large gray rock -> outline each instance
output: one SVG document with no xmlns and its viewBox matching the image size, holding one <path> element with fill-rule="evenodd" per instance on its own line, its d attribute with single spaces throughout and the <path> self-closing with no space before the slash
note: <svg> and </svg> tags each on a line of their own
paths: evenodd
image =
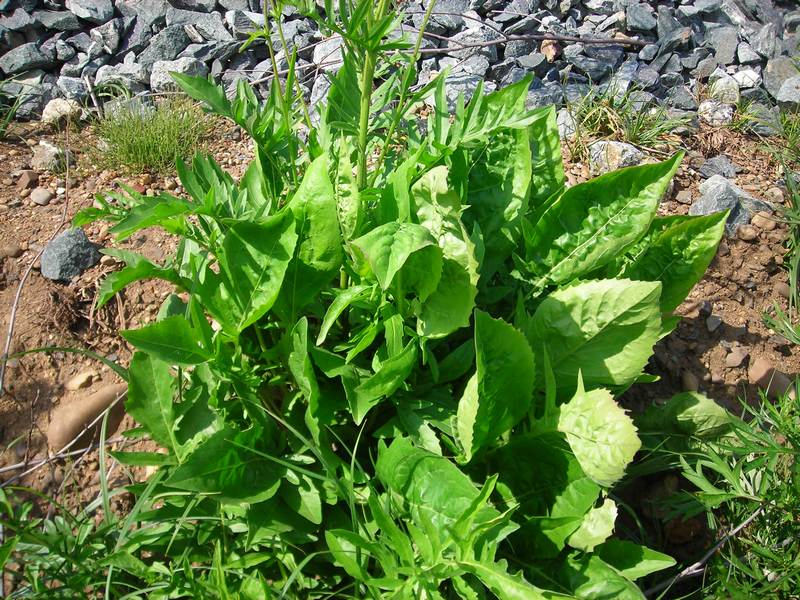
<svg viewBox="0 0 800 600">
<path fill-rule="evenodd" d="M 739 169 L 726 155 L 718 155 L 705 161 L 699 169 L 699 173 L 703 178 L 707 179 L 717 175 L 728 178 L 735 177 Z"/>
<path fill-rule="evenodd" d="M 114 13 L 114 6 L 111 0 L 66 0 L 66 8 L 80 18 L 92 22 L 100 24 L 106 22 L 112 18 Z"/>
<path fill-rule="evenodd" d="M 485 55 L 492 63 L 497 62 L 498 58 L 497 44 L 488 45 L 484 45 L 488 42 L 492 42 L 500 39 L 499 34 L 485 26 L 479 25 L 464 30 L 450 37 L 447 46 L 449 55 L 459 59 L 465 59 L 477 54 Z"/>
<path fill-rule="evenodd" d="M 114 54 L 117 50 L 124 34 L 123 21 L 122 17 L 111 20 L 104 24 L 94 28 L 89 32 L 90 38 L 102 48 L 105 53 L 110 54 Z"/>
<path fill-rule="evenodd" d="M 733 63 L 735 58 L 739 42 L 739 29 L 735 27 L 716 27 L 707 31 L 705 43 L 707 47 L 713 50 L 718 64 L 723 65 L 728 65 Z"/>
<path fill-rule="evenodd" d="M 33 13 L 33 17 L 44 27 L 48 29 L 60 31 L 73 31 L 81 29 L 81 24 L 77 17 L 71 12 L 65 11 L 38 10 Z"/>
<path fill-rule="evenodd" d="M 134 94 L 145 91 L 146 87 L 149 82 L 149 75 L 147 69 L 142 65 L 131 61 L 122 63 L 115 65 L 106 65 L 99 68 L 95 76 L 95 85 L 100 85 L 117 84 L 121 85 Z"/>
<path fill-rule="evenodd" d="M 3 86 L 3 93 L 14 99 L 18 103 L 15 116 L 21 119 L 37 119 L 47 102 L 54 96 L 54 78 L 38 68 L 31 71 L 21 73 L 6 81 Z"/>
<path fill-rule="evenodd" d="M 198 32 L 204 39 L 212 41 L 229 41 L 234 39 L 232 35 L 226 28 L 222 16 L 218 13 L 204 13 L 174 8 L 173 6 L 167 9 L 166 18 L 167 26 L 176 25 L 183 25 L 192 28 Z"/>
<path fill-rule="evenodd" d="M 564 104 L 564 90 L 560 84 L 551 84 L 538 88 L 529 90 L 527 96 L 525 105 L 527 109 L 534 109 L 552 105 L 559 107 Z"/>
<path fill-rule="evenodd" d="M 800 73 L 793 59 L 787 56 L 781 56 L 768 61 L 763 72 L 763 76 L 764 86 L 771 96 L 777 99 L 778 93 L 785 82 L 790 78 L 797 77 Z"/>
<path fill-rule="evenodd" d="M 335 36 L 327 39 L 316 45 L 313 52 L 312 62 L 323 71 L 328 72 L 336 71 L 343 65 L 342 52 L 343 42 L 341 36 Z"/>
<path fill-rule="evenodd" d="M 611 71 L 612 65 L 608 62 L 592 58 L 582 55 L 568 57 L 568 61 L 576 69 L 587 76 L 592 82 L 598 82 Z"/>
<path fill-rule="evenodd" d="M 628 30 L 635 31 L 650 31 L 656 28 L 657 22 L 652 9 L 649 5 L 638 3 L 634 3 L 627 6 L 625 13 L 627 26 Z"/>
<path fill-rule="evenodd" d="M 124 34 L 117 52 L 123 54 L 130 52 L 139 53 L 144 49 L 153 37 L 152 26 L 144 19 L 137 17 L 124 17 L 124 24 L 123 28 L 127 33 Z"/>
<path fill-rule="evenodd" d="M 784 81 L 776 96 L 777 103 L 782 109 L 796 111 L 800 109 L 800 76 L 792 77 Z"/>
<path fill-rule="evenodd" d="M 19 46 L 7 52 L 0 57 L 0 70 L 7 75 L 11 75 L 25 71 L 42 67 L 46 68 L 55 65 L 55 58 L 54 54 L 46 54 L 35 42 L 31 42 Z"/>
<path fill-rule="evenodd" d="M 236 10 L 230 10 L 225 13 L 225 21 L 228 27 L 234 34 L 238 38 L 246 39 L 250 34 L 263 29 L 265 21 L 263 14 L 246 11 Z M 288 34 L 284 31 L 285 38 L 291 39 L 293 36 Z"/>
<path fill-rule="evenodd" d="M 88 91 L 83 80 L 77 77 L 59 76 L 56 83 L 57 86 L 63 96 L 68 99 L 74 99 L 80 101 L 84 100 L 88 96 Z"/>
<path fill-rule="evenodd" d="M 0 26 L 10 31 L 22 31 L 35 25 L 35 19 L 26 11 L 21 7 L 16 9 L 10 14 L 0 16 Z"/>
<path fill-rule="evenodd" d="M 208 13 L 213 12 L 217 4 L 216 0 L 171 0 L 171 3 L 177 8 Z"/>
<path fill-rule="evenodd" d="M 195 59 L 188 58 L 180 58 L 173 61 L 159 61 L 154 64 L 152 68 L 152 73 L 150 77 L 150 86 L 152 91 L 159 92 L 177 89 L 177 85 L 171 75 L 173 71 L 181 74 L 204 77 L 208 75 L 208 69 L 205 64 Z"/>
<path fill-rule="evenodd" d="M 190 44 L 190 40 L 182 25 L 173 25 L 165 28 L 153 37 L 149 44 L 140 54 L 137 58 L 137 62 L 141 65 L 149 72 L 155 62 L 166 60 L 173 60 Z"/>
<path fill-rule="evenodd" d="M 709 78 L 710 88 L 710 98 L 726 104 L 736 105 L 740 99 L 740 93 L 739 86 L 736 80 L 719 67 Z"/>
<path fill-rule="evenodd" d="M 41 275 L 49 279 L 64 282 L 68 282 L 99 262 L 101 256 L 94 244 L 89 241 L 82 229 L 74 228 L 65 231 L 56 236 L 45 248 L 41 257 Z"/>
<path fill-rule="evenodd" d="M 632 145 L 627 143 L 615 141 L 604 141 L 593 142 L 589 147 L 589 166 L 593 173 L 600 174 L 616 170 L 620 168 L 638 165 L 644 159 L 644 155 L 639 149 Z"/>
<path fill-rule="evenodd" d="M 170 5 L 164 0 L 116 0 L 116 6 L 123 17 L 135 17 L 144 24 L 147 28 L 160 27 L 164 27 L 166 20 L 166 14 Z"/>
<path fill-rule="evenodd" d="M 734 236 L 739 226 L 748 223 L 755 212 L 764 211 L 772 212 L 773 208 L 769 203 L 756 199 L 721 175 L 715 175 L 701 183 L 699 189 L 702 196 L 689 207 L 689 215 L 707 215 L 726 210 L 730 210 L 726 225 L 726 232 L 728 236 Z"/>
</svg>

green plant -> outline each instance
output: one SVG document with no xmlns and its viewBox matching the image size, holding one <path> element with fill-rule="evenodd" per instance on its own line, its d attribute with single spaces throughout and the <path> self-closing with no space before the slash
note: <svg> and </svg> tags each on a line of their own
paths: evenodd
<svg viewBox="0 0 800 600">
<path fill-rule="evenodd" d="M 567 108 L 575 124 L 575 134 L 567 139 L 572 155 L 584 159 L 588 156 L 588 144 L 597 139 L 607 138 L 626 142 L 647 150 L 674 150 L 676 141 L 669 136 L 688 123 L 688 118 L 670 115 L 666 106 L 659 104 L 651 106 L 642 98 L 642 91 L 632 87 L 621 94 L 611 85 L 607 90 L 593 89 L 582 98 L 568 104 Z"/>
<path fill-rule="evenodd" d="M 276 81 L 264 105 L 240 82 L 233 100 L 211 81 L 175 75 L 186 93 L 242 127 L 256 141 L 256 157 L 238 183 L 208 156 L 177 167 L 187 199 L 164 193 L 152 199 L 132 190 L 99 198 L 100 207 L 82 210 L 75 224 L 105 218 L 119 240 L 156 225 L 182 238 L 173 259 L 161 266 L 127 250 L 105 250 L 128 264 L 103 282 L 97 303 L 103 305 L 130 282 L 147 278 L 166 279 L 185 295 L 168 297 L 155 323 L 121 333 L 137 350 L 128 369 L 128 411 L 142 427 L 128 435 L 148 435 L 164 453 L 114 453 L 122 464 L 158 467 L 149 481 L 130 487 L 137 505 L 117 526 L 102 585 L 90 589 L 107 597 L 202 597 L 539 598 L 642 598 L 634 581 L 674 564 L 668 556 L 612 536 L 618 508 L 610 494 L 641 446 L 635 425 L 613 397 L 633 384 L 651 379 L 643 371 L 656 342 L 678 324 L 672 312 L 704 273 L 717 248 L 727 215 L 658 218 L 655 211 L 682 157 L 624 170 L 566 189 L 554 111 L 525 109 L 529 79 L 485 96 L 479 88 L 470 103 L 448 112 L 443 76 L 422 90 L 410 91 L 420 42 L 386 41 L 399 17 L 383 2 L 363 1 L 326 7 L 320 24 L 345 39 L 344 64 L 336 75 L 317 127 L 301 136 L 309 113 L 295 87 L 293 54 L 285 83 Z M 414 106 L 431 93 L 435 104 L 423 136 L 413 120 Z M 400 49 L 390 70 L 380 57 Z"/>
<path fill-rule="evenodd" d="M 119 102 L 116 108 L 97 119 L 94 125 L 95 134 L 104 143 L 90 152 L 91 160 L 102 167 L 133 173 L 147 172 L 164 173 L 173 169 L 177 159 L 190 157 L 200 149 L 202 142 L 211 129 L 212 122 L 193 101 L 181 96 L 169 96 L 161 98 L 156 98 L 152 106 L 133 100 Z"/>
<path fill-rule="evenodd" d="M 0 82 L 0 138 L 4 138 L 7 132 L 9 126 L 15 117 L 16 113 L 22 102 L 23 96 L 20 94 L 13 97 L 8 97 L 4 92 L 4 88 L 5 82 Z"/>
</svg>

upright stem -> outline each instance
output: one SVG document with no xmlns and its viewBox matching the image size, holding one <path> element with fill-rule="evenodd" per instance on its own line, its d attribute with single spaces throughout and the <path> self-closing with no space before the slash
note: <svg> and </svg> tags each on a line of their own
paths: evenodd
<svg viewBox="0 0 800 600">
<path fill-rule="evenodd" d="M 356 184 L 359 189 L 365 189 L 367 182 L 367 152 L 371 98 L 373 90 L 373 80 L 378 51 L 370 48 L 365 54 L 360 93 L 360 112 L 358 136 L 358 163 Z M 386 10 L 387 0 L 380 0 L 375 13 L 374 12 L 368 22 L 369 26 L 383 18 Z"/>
</svg>

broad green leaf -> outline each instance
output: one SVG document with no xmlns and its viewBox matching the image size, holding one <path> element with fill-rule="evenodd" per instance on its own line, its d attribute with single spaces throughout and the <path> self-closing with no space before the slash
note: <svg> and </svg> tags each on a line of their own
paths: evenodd
<svg viewBox="0 0 800 600">
<path fill-rule="evenodd" d="M 291 213 L 285 212 L 260 223 L 239 222 L 228 230 L 223 245 L 225 259 L 220 261 L 229 282 L 231 299 L 235 302 L 233 328 L 238 333 L 257 321 L 268 312 L 275 302 L 281 289 L 297 240 L 294 220 Z"/>
<path fill-rule="evenodd" d="M 119 333 L 132 345 L 168 363 L 180 365 L 190 365 L 203 363 L 210 359 L 213 354 L 203 347 L 201 337 L 184 316 L 172 316 L 135 330 L 124 330 Z"/>
<path fill-rule="evenodd" d="M 162 279 L 182 288 L 186 286 L 177 272 L 171 268 L 160 267 L 139 254 L 121 249 L 103 249 L 102 253 L 125 261 L 126 265 L 123 269 L 109 274 L 103 281 L 98 291 L 97 304 L 98 309 L 105 305 L 113 296 L 132 282 L 144 279 Z"/>
<path fill-rule="evenodd" d="M 352 242 L 354 247 L 358 250 L 381 286 L 382 290 L 387 290 L 392 284 L 397 274 L 404 266 L 412 255 L 424 249 L 432 246 L 436 247 L 436 242 L 428 230 L 421 225 L 392 221 L 376 228 Z"/>
<path fill-rule="evenodd" d="M 220 115 L 232 118 L 231 111 L 231 104 L 227 97 L 223 86 L 214 84 L 210 79 L 188 75 L 176 72 L 171 72 L 170 75 L 180 86 L 187 95 L 200 102 L 207 104 L 213 112 Z"/>
<path fill-rule="evenodd" d="M 438 166 L 425 173 L 413 186 L 412 191 L 415 211 L 420 224 L 429 230 L 440 246 L 444 260 L 442 264 L 441 277 L 435 290 L 423 303 L 418 314 L 417 332 L 421 336 L 429 338 L 443 337 L 460 328 L 468 326 L 470 317 L 474 308 L 477 289 L 479 264 L 475 256 L 475 248 L 460 218 L 461 202 L 457 195 L 449 186 L 447 167 Z"/>
<path fill-rule="evenodd" d="M 155 452 L 116 451 L 118 452 L 111 451 L 110 454 L 122 464 L 134 466 L 167 466 L 175 464 L 175 459 L 171 455 Z"/>
<path fill-rule="evenodd" d="M 723 234 L 728 213 L 724 211 L 706 216 L 697 216 L 669 227 L 660 233 L 638 259 L 625 270 L 622 275 L 627 278 L 646 281 L 660 281 L 662 285 L 660 304 L 662 312 L 670 312 L 680 305 L 697 282 L 701 279 L 714 256 Z"/>
<path fill-rule="evenodd" d="M 383 398 L 391 396 L 404 382 L 416 364 L 417 358 L 417 348 L 413 340 L 399 354 L 384 361 L 378 371 L 371 376 L 361 381 L 352 393 L 348 393 L 348 399 L 350 403 L 350 409 L 356 424 L 360 424 L 367 412 Z"/>
<path fill-rule="evenodd" d="M 302 317 L 295 326 L 292 332 L 292 348 L 288 360 L 288 367 L 307 403 L 305 418 L 306 423 L 315 441 L 319 441 L 321 415 L 320 414 L 320 403 L 321 393 L 308 352 L 308 324 L 307 317 Z"/>
<path fill-rule="evenodd" d="M 636 585 L 596 555 L 592 554 L 570 555 L 566 560 L 561 562 L 556 575 L 561 583 L 570 589 L 576 598 L 583 600 L 597 600 L 604 599 L 625 600 L 645 600 L 645 597 Z"/>
<path fill-rule="evenodd" d="M 601 506 L 590 510 L 584 517 L 579 528 L 569 537 L 568 542 L 571 547 L 588 552 L 593 552 L 596 547 L 604 542 L 612 535 L 617 515 L 617 506 L 613 500 L 605 499 Z"/>
<path fill-rule="evenodd" d="M 531 556 L 549 558 L 556 556 L 565 546 L 566 540 L 580 525 L 585 515 L 594 505 L 602 489 L 585 474 L 562 434 L 552 431 L 541 435 L 533 434 L 513 436 L 508 444 L 491 454 L 491 465 L 499 474 L 499 485 L 505 490 L 501 493 L 509 507 L 518 505 L 515 518 L 522 524 L 519 534 L 514 540 L 515 545 L 520 543 Z M 536 468 L 529 468 L 535 462 Z"/>
<path fill-rule="evenodd" d="M 321 495 L 314 482 L 310 477 L 302 473 L 296 474 L 299 480 L 296 485 L 286 480 L 282 483 L 279 494 L 286 504 L 293 510 L 311 522 L 318 525 L 322 522 L 322 500 Z"/>
<path fill-rule="evenodd" d="M 15 536 L 9 539 L 4 543 L 0 547 L 0 570 L 5 571 L 5 567 L 17 544 L 20 538 Z"/>
<path fill-rule="evenodd" d="M 487 141 L 486 147 L 475 150 L 468 160 L 468 190 L 465 202 L 469 207 L 464 216 L 467 227 L 471 229 L 477 223 L 484 237 L 486 250 L 481 271 L 487 279 L 495 272 L 518 244 L 521 237 L 521 219 L 527 209 L 532 172 L 532 161 L 531 148 L 527 129 L 500 131 Z"/>
<path fill-rule="evenodd" d="M 470 379 L 458 404 L 458 436 L 464 450 L 466 460 L 470 460 L 474 453 L 492 443 L 500 436 L 510 429 L 526 415 L 530 406 L 535 378 L 534 355 L 523 334 L 501 319 L 494 319 L 486 313 L 475 310 L 475 332 L 476 372 Z"/>
<path fill-rule="evenodd" d="M 612 260 L 625 248 L 636 241 L 646 233 L 661 199 L 678 167 L 682 154 L 678 154 L 673 158 L 662 163 L 620 169 L 567 189 L 541 216 L 526 235 L 526 265 L 539 285 L 562 284 L 603 266 Z"/>
<path fill-rule="evenodd" d="M 326 157 L 322 156 L 313 161 L 306 171 L 297 191 L 286 206 L 294 214 L 297 225 L 298 241 L 295 252 L 286 274 L 285 281 L 278 303 L 279 314 L 294 323 L 295 317 L 338 272 L 344 255 L 333 186 L 327 172 L 328 166 Z"/>
<path fill-rule="evenodd" d="M 214 434 L 185 459 L 183 463 L 175 469 L 165 483 L 174 488 L 214 495 L 219 501 L 237 503 L 243 502 L 252 503 L 261 502 L 275 495 L 281 483 L 285 468 L 263 456 L 254 449 L 261 445 L 262 433 L 255 427 L 241 433 L 229 427 Z"/>
<path fill-rule="evenodd" d="M 352 577 L 359 581 L 369 581 L 369 576 L 365 569 L 358 561 L 359 556 L 364 562 L 370 557 L 369 546 L 368 542 L 353 532 L 341 529 L 326 529 L 325 534 L 325 539 L 328 547 L 336 563 L 340 566 Z"/>
<path fill-rule="evenodd" d="M 562 159 L 560 138 L 556 118 L 556 107 L 550 106 L 536 111 L 536 120 L 528 126 L 528 135 L 531 149 L 532 167 L 532 175 L 530 184 L 529 201 L 530 206 L 535 208 L 541 205 L 556 193 L 564 189 L 565 176 Z"/>
<path fill-rule="evenodd" d="M 442 542 L 450 537 L 449 529 L 464 513 L 478 496 L 479 491 L 469 478 L 453 463 L 448 459 L 414 447 L 407 438 L 396 438 L 388 448 L 380 446 L 376 468 L 377 476 L 411 514 L 413 522 L 421 526 L 429 523 L 432 527 L 427 531 L 438 536 L 438 541 Z M 476 527 L 500 516 L 499 512 L 489 506 L 479 510 L 475 523 Z"/>
<path fill-rule="evenodd" d="M 561 406 L 558 424 L 558 430 L 565 434 L 568 442 L 585 473 L 598 484 L 605 487 L 610 487 L 624 476 L 627 465 L 632 461 L 641 444 L 632 420 L 614 400 L 610 392 L 601 388 L 586 392 L 579 377 L 577 392 L 570 401 Z"/>
<path fill-rule="evenodd" d="M 151 355 L 141 352 L 136 352 L 133 357 L 129 369 L 128 394 L 125 404 L 126 412 L 142 425 L 153 440 L 176 453 L 180 459 L 178 444 L 174 436 L 176 422 L 173 401 L 173 386 L 174 378 L 170 370 L 170 365 Z"/>
<path fill-rule="evenodd" d="M 573 393 L 579 370 L 588 389 L 601 386 L 628 386 L 637 379 L 652 353 L 653 347 L 660 337 L 661 320 L 659 302 L 661 284 L 657 282 L 637 282 L 626 280 L 599 280 L 580 283 L 554 292 L 542 301 L 529 323 L 526 334 L 531 345 L 537 352 L 537 359 L 542 360 L 543 345 L 547 348 L 560 397 L 568 396 Z M 541 375 L 538 381 L 538 388 L 544 387 Z"/>
<path fill-rule="evenodd" d="M 495 563 L 468 561 L 459 561 L 458 564 L 466 571 L 477 577 L 500 600 L 545 600 L 573 597 L 541 589 L 526 581 L 520 573 L 513 575 L 509 573 L 506 561 Z"/>
<path fill-rule="evenodd" d="M 198 208 L 187 201 L 165 194 L 155 197 L 138 196 L 137 200 L 141 202 L 132 207 L 122 219 L 108 231 L 119 241 L 123 241 L 138 231 L 154 225 L 159 225 L 172 232 L 177 232 L 174 228 L 169 227 L 169 223 L 177 218 L 180 218 Z"/>
<path fill-rule="evenodd" d="M 336 175 L 335 192 L 337 211 L 339 223 L 343 238 L 349 241 L 358 233 L 364 216 L 361 195 L 355 180 L 353 169 L 350 159 L 351 145 L 347 143 L 348 138 L 344 137 L 340 140 L 339 157 Z"/>
<path fill-rule="evenodd" d="M 668 438 L 670 444 L 678 443 L 685 446 L 697 443 L 716 441 L 731 433 L 736 420 L 734 416 L 713 400 L 698 392 L 685 392 L 673 396 L 662 406 L 652 406 L 634 420 L 642 434 L 649 434 L 659 439 Z"/>
<path fill-rule="evenodd" d="M 628 579 L 635 580 L 655 572 L 672 567 L 676 564 L 676 560 L 667 555 L 628 541 L 616 539 L 610 539 L 595 549 L 595 554 L 605 562 L 613 567 Z"/>
</svg>

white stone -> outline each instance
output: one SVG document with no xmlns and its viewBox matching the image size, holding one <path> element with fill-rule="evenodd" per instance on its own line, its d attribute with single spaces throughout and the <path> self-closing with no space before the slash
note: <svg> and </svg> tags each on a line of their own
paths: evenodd
<svg viewBox="0 0 800 600">
<path fill-rule="evenodd" d="M 748 89 L 757 87 L 761 84 L 762 80 L 760 73 L 754 69 L 750 68 L 746 68 L 735 73 L 732 76 L 740 88 Z"/>
<path fill-rule="evenodd" d="M 81 105 L 77 101 L 58 98 L 49 101 L 43 110 L 41 120 L 45 124 L 56 124 L 63 120 L 79 119 L 82 113 Z"/>
<path fill-rule="evenodd" d="M 734 106 L 729 104 L 725 104 L 715 100 L 708 100 L 701 103 L 698 108 L 698 115 L 701 120 L 713 126 L 721 126 L 729 124 L 732 121 L 734 113 Z"/>
</svg>

